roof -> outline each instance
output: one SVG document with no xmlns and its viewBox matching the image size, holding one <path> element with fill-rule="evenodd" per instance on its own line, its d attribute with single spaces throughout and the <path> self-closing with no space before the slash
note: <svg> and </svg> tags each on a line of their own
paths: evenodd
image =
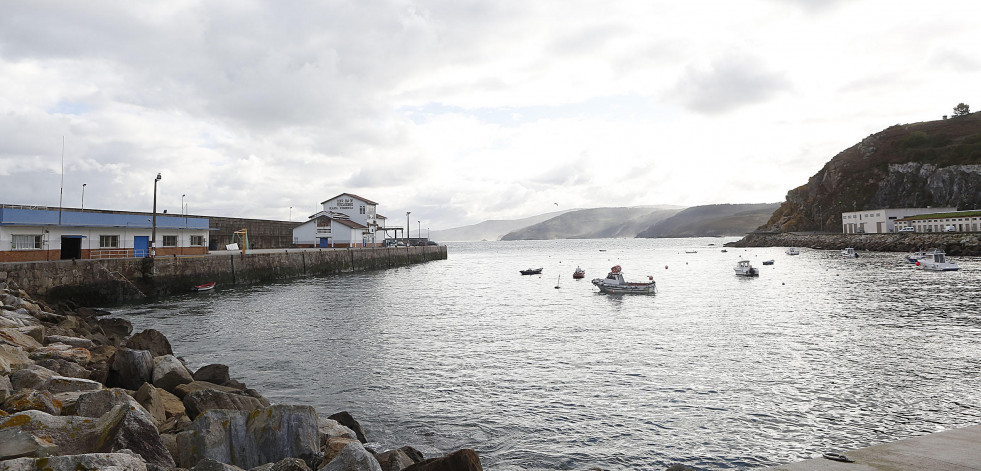
<svg viewBox="0 0 981 471">
<path fill-rule="evenodd" d="M 351 228 L 356 229 L 367 229 L 367 226 L 365 226 L 353 221 L 344 219 L 333 219 L 331 220 Z"/>
<path fill-rule="evenodd" d="M 899 219 L 905 221 L 912 220 L 935 219 L 961 218 L 968 217 L 977 217 L 981 216 L 981 210 L 968 210 L 966 211 L 962 211 L 937 213 L 922 214 Z"/>
<path fill-rule="evenodd" d="M 57 225 L 75 227 L 113 227 L 136 228 L 151 228 L 153 224 L 152 214 L 144 213 L 124 213 L 92 212 L 80 210 L 35 209 L 31 208 L 7 206 L 0 208 L 0 225 L 7 226 L 46 226 Z M 161 229 L 182 229 L 209 230 L 209 218 L 156 213 L 156 228 Z"/>
<path fill-rule="evenodd" d="M 323 204 L 327 202 L 338 198 L 345 195 L 361 201 L 367 204 L 371 205 L 375 205 L 379 204 L 375 202 L 351 193 L 341 193 L 341 194 L 323 201 L 319 204 Z"/>
</svg>

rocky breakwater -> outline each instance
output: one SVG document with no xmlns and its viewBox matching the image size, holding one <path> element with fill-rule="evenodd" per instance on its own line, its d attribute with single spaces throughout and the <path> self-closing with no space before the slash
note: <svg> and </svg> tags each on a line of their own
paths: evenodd
<svg viewBox="0 0 981 471">
<path fill-rule="evenodd" d="M 784 232 L 782 233 L 753 233 L 736 242 L 727 243 L 726 246 L 735 247 L 803 247 L 815 249 L 838 250 L 848 247 L 866 251 L 899 252 L 910 252 L 932 248 L 940 248 L 949 255 L 958 256 L 974 256 L 981 255 L 981 233 L 901 233 L 879 234 L 823 234 Z"/>
<path fill-rule="evenodd" d="M 324 418 L 312 406 L 271 404 L 258 392 L 231 378 L 226 365 L 212 364 L 192 372 L 174 353 L 166 336 L 152 329 L 133 334 L 129 321 L 107 317 L 107 312 L 83 308 L 72 310 L 54 309 L 15 288 L 12 281 L 0 281 L 0 462 L 0 471 L 70 471 L 99 469 L 151 471 L 178 469 L 217 471 L 253 470 L 272 471 L 400 470 L 419 471 L 444 470 L 482 470 L 476 451 L 466 449 L 428 460 L 410 446 L 378 453 L 365 447 L 366 438 L 358 422 L 345 411 Z"/>
</svg>

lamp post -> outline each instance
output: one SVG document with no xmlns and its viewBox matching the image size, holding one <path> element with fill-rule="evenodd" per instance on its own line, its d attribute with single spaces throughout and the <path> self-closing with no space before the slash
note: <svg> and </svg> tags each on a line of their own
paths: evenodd
<svg viewBox="0 0 981 471">
<path fill-rule="evenodd" d="M 156 214 L 157 192 L 157 183 L 163 178 L 159 172 L 154 181 L 154 194 L 153 198 L 152 221 L 152 226 L 151 239 L 149 243 L 149 249 L 148 254 L 151 259 L 155 256 L 156 225 Z"/>
<path fill-rule="evenodd" d="M 82 186 L 81 205 L 81 209 L 84 210 L 84 200 L 85 188 L 87 184 L 88 183 L 83 183 Z"/>
<path fill-rule="evenodd" d="M 417 235 L 421 240 L 421 221 L 419 220 L 417 220 Z"/>
<path fill-rule="evenodd" d="M 292 206 L 290 206 L 289 209 L 289 222 L 292 222 Z"/>
<path fill-rule="evenodd" d="M 405 229 L 406 245 L 408 248 L 409 244 L 409 224 L 410 224 L 409 220 L 409 216 L 412 212 L 408 211 L 407 210 L 406 215 L 407 220 Z"/>
</svg>

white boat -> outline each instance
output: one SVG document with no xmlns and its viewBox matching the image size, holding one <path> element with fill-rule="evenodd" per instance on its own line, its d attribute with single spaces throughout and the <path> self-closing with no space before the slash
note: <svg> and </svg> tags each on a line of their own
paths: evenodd
<svg viewBox="0 0 981 471">
<path fill-rule="evenodd" d="M 800 252 L 797 248 L 793 247 L 791 247 L 786 250 L 786 254 L 789 255 L 798 255 L 801 253 Z"/>
<path fill-rule="evenodd" d="M 621 272 L 621 268 L 618 264 L 617 266 L 612 267 L 606 278 L 596 278 L 591 281 L 602 293 L 611 294 L 656 294 L 656 284 L 651 275 L 648 282 L 628 282 L 624 280 Z"/>
<path fill-rule="evenodd" d="M 854 249 L 849 247 L 849 248 L 842 249 L 841 254 L 843 258 L 859 258 L 859 253 L 857 253 Z"/>
<path fill-rule="evenodd" d="M 753 277 L 754 276 L 759 276 L 759 270 L 751 265 L 751 263 L 747 260 L 740 260 L 734 268 L 736 275 L 741 276 Z"/>
<path fill-rule="evenodd" d="M 933 252 L 924 257 L 919 259 L 916 263 L 917 268 L 930 271 L 955 271 L 959 269 L 959 267 L 956 263 L 947 261 L 944 251 L 934 250 Z"/>
</svg>

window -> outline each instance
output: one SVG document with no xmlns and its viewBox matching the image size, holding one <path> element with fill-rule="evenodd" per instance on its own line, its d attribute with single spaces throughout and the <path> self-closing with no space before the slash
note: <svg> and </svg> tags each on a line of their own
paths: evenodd
<svg viewBox="0 0 981 471">
<path fill-rule="evenodd" d="M 100 248 L 119 248 L 119 235 L 100 235 Z"/>
<path fill-rule="evenodd" d="M 177 236 L 175 235 L 164 235 L 162 239 L 162 245 L 165 247 L 176 247 L 177 245 Z"/>
<path fill-rule="evenodd" d="M 362 214 L 366 214 L 366 207 L 363 205 L 361 205 L 359 209 L 359 213 Z"/>
<path fill-rule="evenodd" d="M 191 237 L 190 235 L 190 245 L 193 246 L 201 246 L 205 245 L 204 242 L 204 238 L 205 237 L 197 235 L 199 236 L 192 235 Z"/>
<path fill-rule="evenodd" d="M 42 235 L 12 235 L 12 250 L 20 250 L 41 249 Z"/>
</svg>

